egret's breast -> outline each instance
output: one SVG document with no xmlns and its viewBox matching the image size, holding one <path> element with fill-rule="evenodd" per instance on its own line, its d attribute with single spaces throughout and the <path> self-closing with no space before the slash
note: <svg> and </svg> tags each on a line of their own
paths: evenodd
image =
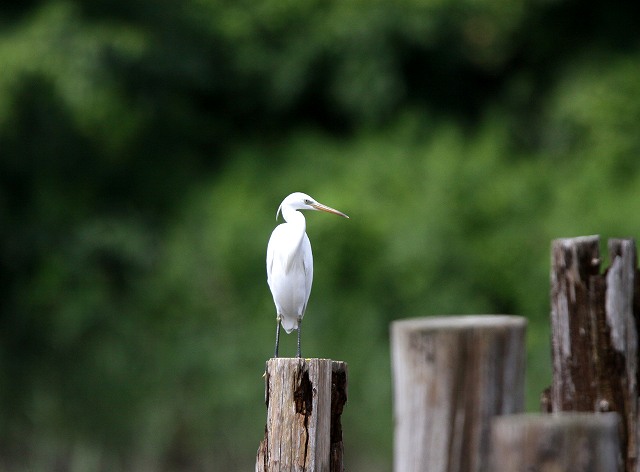
<svg viewBox="0 0 640 472">
<path fill-rule="evenodd" d="M 267 254 L 267 267 L 268 283 L 271 290 L 276 308 L 283 318 L 283 326 L 287 332 L 297 327 L 297 318 L 303 316 L 310 293 L 312 272 L 309 268 L 311 257 L 311 249 L 308 239 L 303 231 L 301 235 L 287 224 L 282 224 L 275 229 L 269 242 Z"/>
</svg>

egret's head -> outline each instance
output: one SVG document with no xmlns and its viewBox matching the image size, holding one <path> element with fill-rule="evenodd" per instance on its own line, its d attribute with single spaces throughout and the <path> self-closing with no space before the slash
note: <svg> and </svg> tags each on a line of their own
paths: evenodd
<svg viewBox="0 0 640 472">
<path fill-rule="evenodd" d="M 307 194 L 300 192 L 294 192 L 285 198 L 279 207 L 276 216 L 276 220 L 279 214 L 285 210 L 283 209 L 289 208 L 293 210 L 313 210 L 322 211 L 335 214 L 346 218 L 350 218 L 346 214 L 320 203 Z"/>
</svg>

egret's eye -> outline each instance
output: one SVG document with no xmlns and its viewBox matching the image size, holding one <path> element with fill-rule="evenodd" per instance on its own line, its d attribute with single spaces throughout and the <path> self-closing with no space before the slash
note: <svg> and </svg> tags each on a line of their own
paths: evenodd
<svg viewBox="0 0 640 472">
<path fill-rule="evenodd" d="M 308 199 L 304 199 L 304 203 L 307 205 L 311 205 L 312 203 L 312 201 Z"/>
</svg>

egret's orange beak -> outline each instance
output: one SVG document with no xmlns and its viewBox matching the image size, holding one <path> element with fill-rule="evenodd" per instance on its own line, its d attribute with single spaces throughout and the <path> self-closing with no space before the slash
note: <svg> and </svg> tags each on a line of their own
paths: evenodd
<svg viewBox="0 0 640 472">
<path fill-rule="evenodd" d="M 317 210 L 326 212 L 330 213 L 347 218 L 349 218 L 347 215 L 337 210 L 322 204 L 315 202 L 317 203 L 312 203 L 311 206 Z"/>
</svg>

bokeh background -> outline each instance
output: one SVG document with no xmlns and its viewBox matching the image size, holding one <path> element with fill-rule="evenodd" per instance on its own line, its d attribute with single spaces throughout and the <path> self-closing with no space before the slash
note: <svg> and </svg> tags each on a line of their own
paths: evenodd
<svg viewBox="0 0 640 472">
<path fill-rule="evenodd" d="M 316 259 L 315 281 L 303 333 L 303 354 L 347 361 L 350 370 L 349 399 L 343 417 L 346 463 L 350 471 L 390 471 L 393 427 L 388 328 L 393 319 L 441 314 L 516 314 L 528 317 L 527 409 L 536 410 L 540 393 L 549 383 L 549 246 L 553 238 L 597 234 L 607 237 L 636 237 L 640 229 L 640 3 L 573 0 L 297 0 L 67 0 L 3 1 L 0 7 L 0 468 L 4 471 L 186 471 L 252 470 L 266 417 L 262 373 L 273 348 L 275 314 L 265 277 L 264 255 L 279 203 L 290 192 L 303 191 L 351 216 L 350 221 L 315 212 L 306 216 Z M 294 335 L 283 338 L 282 355 L 295 354 Z"/>
</svg>

